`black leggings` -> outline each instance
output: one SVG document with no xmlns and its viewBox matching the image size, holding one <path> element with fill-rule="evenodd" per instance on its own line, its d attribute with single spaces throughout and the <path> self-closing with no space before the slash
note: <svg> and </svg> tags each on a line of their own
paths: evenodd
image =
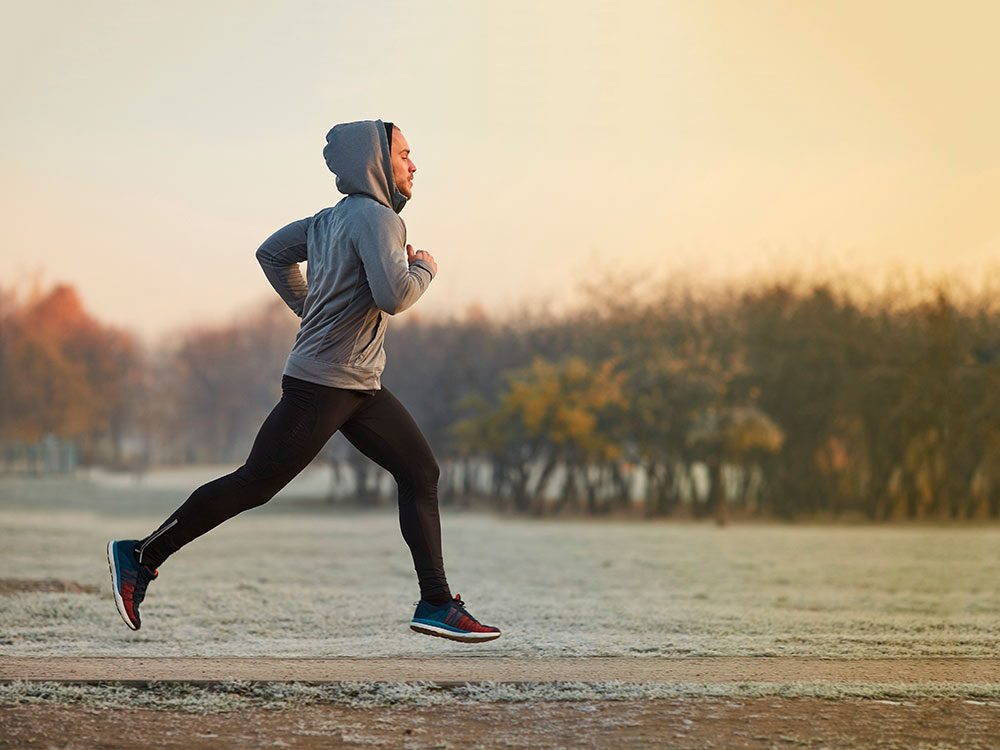
<svg viewBox="0 0 1000 750">
<path fill-rule="evenodd" d="M 266 503 L 309 464 L 338 428 L 357 449 L 391 473 L 398 484 L 399 519 L 403 537 L 411 550 L 422 598 L 436 603 L 451 597 L 443 565 L 437 495 L 439 467 L 425 438 L 405 407 L 385 388 L 375 392 L 354 391 L 323 386 L 285 375 L 282 379 L 282 397 L 262 425 L 245 464 L 232 473 L 201 486 L 152 534 L 138 544 L 140 562 L 157 569 L 170 554 L 238 513 Z"/>
</svg>

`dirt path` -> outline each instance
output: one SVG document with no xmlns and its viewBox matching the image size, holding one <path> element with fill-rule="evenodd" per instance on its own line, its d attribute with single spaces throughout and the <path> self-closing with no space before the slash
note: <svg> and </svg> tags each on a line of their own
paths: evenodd
<svg viewBox="0 0 1000 750">
<path fill-rule="evenodd" d="M 448 703 L 433 706 L 396 704 L 376 707 L 286 703 L 282 709 L 250 708 L 205 714 L 135 708 L 104 708 L 84 703 L 47 702 L 0 706 L 0 748 L 131 748 L 136 747 L 192 749 L 267 747 L 302 748 L 400 747 L 410 750 L 461 748 L 496 750 L 581 747 L 603 750 L 638 750 L 652 747 L 753 749 L 798 748 L 981 750 L 1000 748 L 1000 701 L 949 699 L 887 700 L 769 697 L 704 697 L 512 703 Z M 1000 659 L 921 659 L 831 660 L 788 658 L 602 658 L 524 659 L 468 656 L 460 658 L 324 659 L 28 657 L 0 658 L 0 683 L 18 680 L 131 685 L 176 682 L 207 686 L 228 680 L 311 683 L 433 681 L 445 686 L 470 682 L 544 683 L 554 681 L 668 683 L 775 683 L 808 682 L 892 684 L 953 683 L 1000 685 Z"/>
<path fill-rule="evenodd" d="M 306 750 L 370 747 L 500 750 L 577 747 L 613 750 L 721 748 L 732 750 L 761 750 L 773 748 L 874 748 L 954 750 L 997 749 L 1000 706 L 964 701 L 901 702 L 770 699 L 681 699 L 615 702 L 455 705 L 430 707 L 402 706 L 355 709 L 333 706 L 311 706 L 283 711 L 258 710 L 202 715 L 143 710 L 116 710 L 54 705 L 0 707 L 0 748 L 174 748 L 183 749 L 283 747 Z"/>
<path fill-rule="evenodd" d="M 1000 659 L 944 658 L 914 659 L 832 660 L 769 657 L 757 658 L 503 658 L 470 656 L 454 658 L 398 658 L 334 659 L 34 657 L 9 657 L 0 659 L 0 680 L 141 683 L 153 681 L 200 683 L 234 680 L 278 682 L 427 681 L 445 685 L 490 681 L 500 682 L 605 681 L 676 683 L 729 683 L 750 682 L 773 683 L 828 681 L 890 684 L 935 683 L 1000 684 Z"/>
</svg>

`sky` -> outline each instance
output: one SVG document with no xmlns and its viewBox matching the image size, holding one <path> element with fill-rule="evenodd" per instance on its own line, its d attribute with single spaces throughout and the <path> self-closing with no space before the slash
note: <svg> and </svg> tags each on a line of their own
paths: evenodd
<svg viewBox="0 0 1000 750">
<path fill-rule="evenodd" d="M 305 1 L 56 2 L 8 3 L 0 36 L 0 286 L 23 290 L 34 284 L 72 283 L 96 317 L 152 339 L 182 328 L 223 322 L 273 297 L 253 254 L 276 228 L 333 204 L 341 198 L 321 156 L 326 131 L 336 122 L 380 118 L 401 125 L 417 167 L 413 199 L 403 211 L 410 243 L 435 255 L 440 273 L 416 309 L 427 315 L 460 315 L 474 305 L 497 315 L 527 306 L 572 304 L 583 286 L 630 279 L 715 278 L 788 271 L 946 274 L 972 279 L 996 268 L 1000 250 L 1000 98 L 995 95 L 1000 4 L 987 0 L 656 0 L 523 0 Z"/>
</svg>

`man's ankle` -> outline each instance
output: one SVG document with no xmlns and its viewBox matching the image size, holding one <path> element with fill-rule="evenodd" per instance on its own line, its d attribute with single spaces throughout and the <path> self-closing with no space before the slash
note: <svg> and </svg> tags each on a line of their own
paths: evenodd
<svg viewBox="0 0 1000 750">
<path fill-rule="evenodd" d="M 452 601 L 452 597 L 449 591 L 443 593 L 433 594 L 426 596 L 422 596 L 423 599 L 434 606 L 441 606 Z"/>
</svg>

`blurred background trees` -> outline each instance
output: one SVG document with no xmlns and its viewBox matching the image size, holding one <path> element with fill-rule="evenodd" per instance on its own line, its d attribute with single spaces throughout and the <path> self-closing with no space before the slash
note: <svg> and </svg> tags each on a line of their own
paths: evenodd
<svg viewBox="0 0 1000 750">
<path fill-rule="evenodd" d="M 131 405 L 142 372 L 141 356 L 131 335 L 101 324 L 87 314 L 75 290 L 66 285 L 58 285 L 46 292 L 34 291 L 25 301 L 19 301 L 10 291 L 0 291 L 0 441 L 34 443 L 49 435 L 74 440 L 84 461 L 102 460 L 117 463 L 133 417 Z"/>
<path fill-rule="evenodd" d="M 533 514 L 625 513 L 715 518 L 720 523 L 743 516 L 896 519 L 996 518 L 1000 513 L 1000 315 L 993 301 L 934 286 L 903 293 L 853 293 L 830 283 L 785 281 L 711 291 L 673 288 L 638 296 L 625 285 L 592 291 L 584 308 L 567 314 L 527 313 L 500 320 L 474 308 L 453 319 L 428 321 L 413 311 L 392 322 L 387 339 L 388 365 L 383 381 L 407 405 L 426 434 L 442 464 L 442 501 Z M 262 421 L 280 394 L 280 374 L 299 322 L 277 300 L 226 325 L 186 330 L 146 352 L 131 335 L 93 320 L 72 288 L 61 285 L 23 297 L 0 289 L 0 439 L 6 450 L 53 436 L 77 446 L 80 462 L 135 469 L 160 463 L 242 462 Z M 386 487 L 379 470 L 336 439 L 322 455 L 354 498 L 373 503 Z"/>
</svg>

